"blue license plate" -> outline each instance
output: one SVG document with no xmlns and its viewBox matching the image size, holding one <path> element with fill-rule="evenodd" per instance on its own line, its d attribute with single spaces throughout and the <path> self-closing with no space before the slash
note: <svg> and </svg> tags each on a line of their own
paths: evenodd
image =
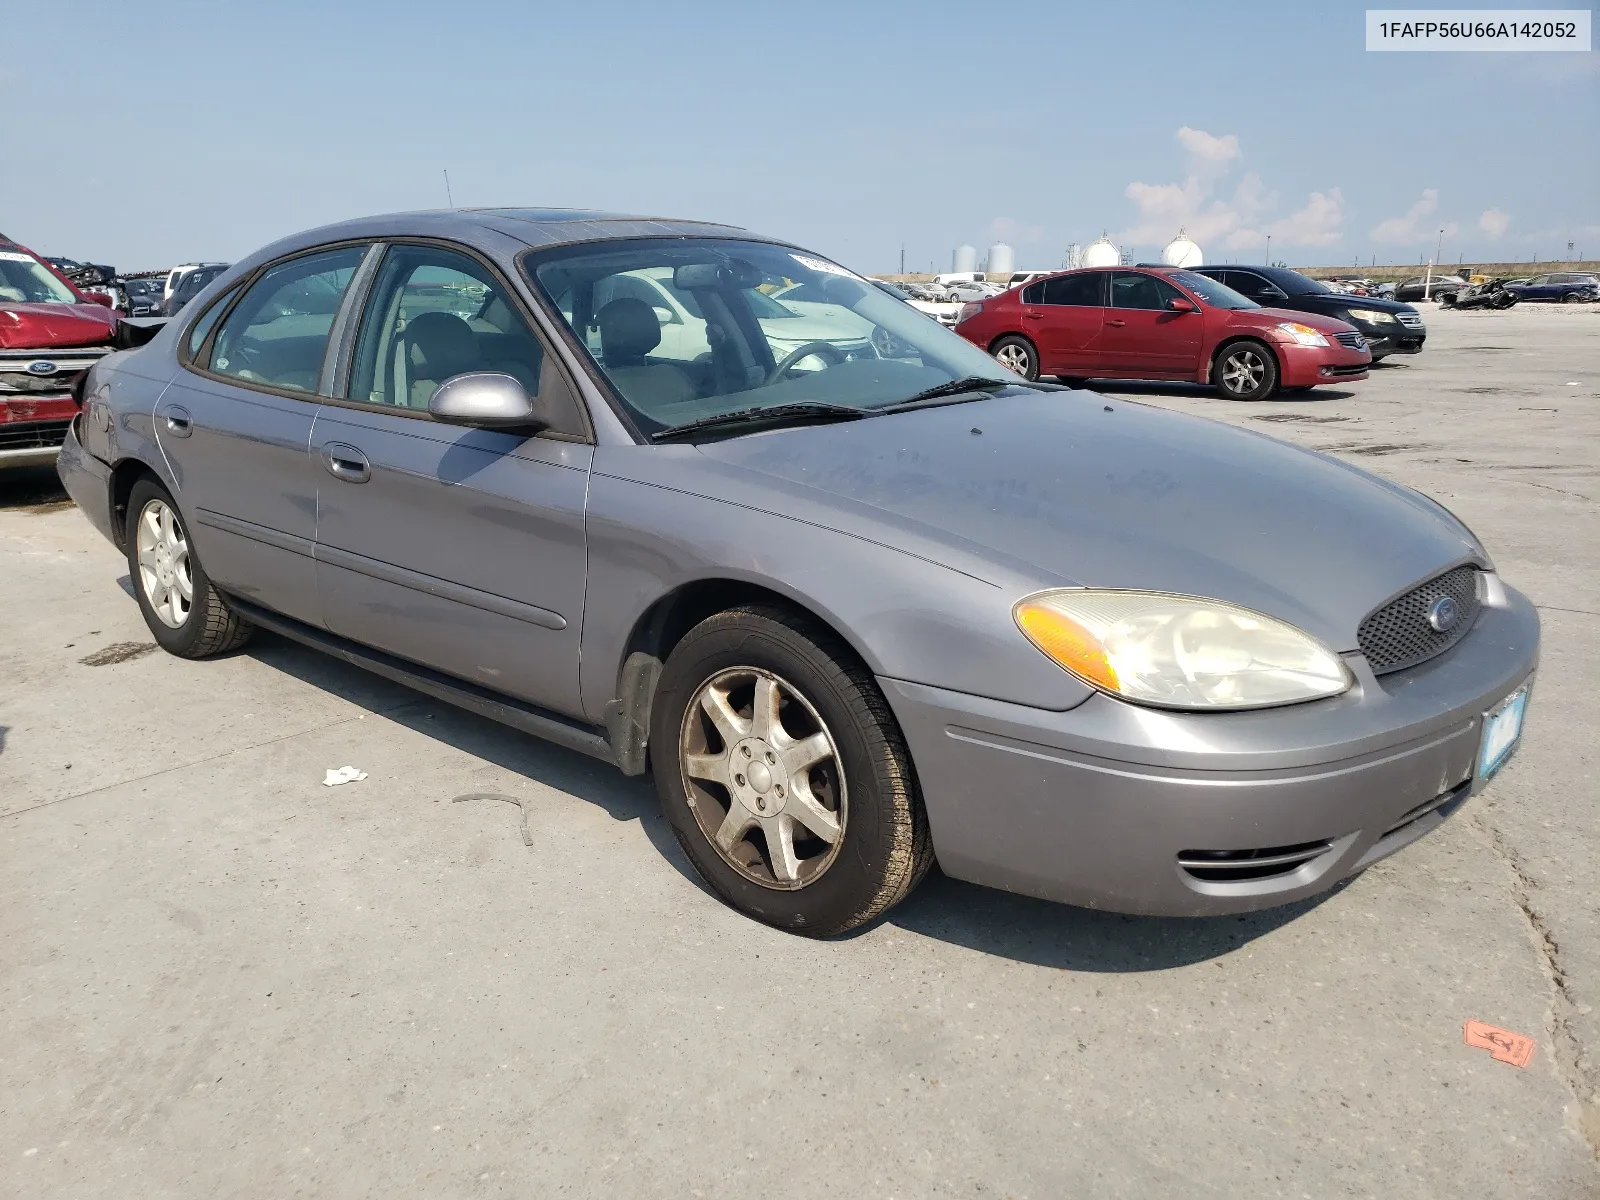
<svg viewBox="0 0 1600 1200">
<path fill-rule="evenodd" d="M 1510 756 L 1519 741 L 1529 689 L 1525 687 L 1520 689 L 1484 717 L 1478 760 L 1478 778 L 1485 781 L 1496 772 Z"/>
</svg>

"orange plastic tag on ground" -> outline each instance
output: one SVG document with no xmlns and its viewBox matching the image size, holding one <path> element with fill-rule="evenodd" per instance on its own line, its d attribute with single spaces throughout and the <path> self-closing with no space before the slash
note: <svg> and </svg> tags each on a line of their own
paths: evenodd
<svg viewBox="0 0 1600 1200">
<path fill-rule="evenodd" d="M 1490 1050 L 1492 1058 L 1522 1068 L 1526 1067 L 1533 1054 L 1536 1044 L 1534 1039 L 1489 1025 L 1480 1021 L 1469 1019 L 1464 1024 L 1464 1040 L 1468 1046 Z"/>
</svg>

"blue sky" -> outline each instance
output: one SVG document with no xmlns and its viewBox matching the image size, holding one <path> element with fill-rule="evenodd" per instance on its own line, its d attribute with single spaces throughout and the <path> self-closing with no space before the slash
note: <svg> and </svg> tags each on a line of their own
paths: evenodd
<svg viewBox="0 0 1600 1200">
<path fill-rule="evenodd" d="M 457 205 L 572 204 L 718 220 L 788 237 L 864 271 L 912 270 L 947 269 L 954 245 L 1011 241 L 1019 267 L 1059 266 L 1066 246 L 1110 231 L 1143 258 L 1185 224 L 1212 259 L 1261 260 L 1270 233 L 1273 258 L 1300 264 L 1419 261 L 1445 228 L 1444 259 L 1559 258 L 1569 237 L 1591 258 L 1600 256 L 1600 54 L 1375 54 L 1364 51 L 1363 6 L 1340 3 L 978 3 L 904 2 L 535 4 L 276 0 L 257 4 L 6 0 L 0 76 L 0 230 L 40 250 L 136 269 L 195 259 L 233 259 L 284 233 L 353 215 L 444 205 L 447 167 Z"/>
</svg>

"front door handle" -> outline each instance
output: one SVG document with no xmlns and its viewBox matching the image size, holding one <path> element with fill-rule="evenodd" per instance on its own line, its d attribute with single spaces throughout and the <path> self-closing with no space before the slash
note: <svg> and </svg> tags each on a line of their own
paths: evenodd
<svg viewBox="0 0 1600 1200">
<path fill-rule="evenodd" d="M 333 442 L 325 445 L 323 451 L 324 463 L 329 472 L 343 481 L 354 483 L 366 483 L 371 477 L 370 462 L 360 450 L 348 444 Z"/>
<path fill-rule="evenodd" d="M 189 411 L 180 406 L 172 406 L 166 410 L 165 419 L 166 428 L 174 437 L 189 437 L 192 432 L 192 417 Z"/>
<path fill-rule="evenodd" d="M 1111 319 L 1106 322 L 1107 326 L 1120 328 L 1126 326 L 1126 321 L 1118 319 Z"/>
<path fill-rule="evenodd" d="M 1044 318 L 1044 314 L 1038 313 L 1025 312 L 1022 314 L 1024 319 L 1031 320 L 1041 320 Z"/>
</svg>

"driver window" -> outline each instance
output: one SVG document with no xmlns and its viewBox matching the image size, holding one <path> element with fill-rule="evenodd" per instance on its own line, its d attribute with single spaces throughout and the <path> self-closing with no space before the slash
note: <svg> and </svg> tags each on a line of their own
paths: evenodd
<svg viewBox="0 0 1600 1200">
<path fill-rule="evenodd" d="M 254 284 L 216 330 L 209 370 L 248 383 L 314 394 L 317 390 L 329 331 L 351 278 L 368 247 L 357 245 L 301 256 L 271 267 Z"/>
<path fill-rule="evenodd" d="M 1182 297 L 1177 289 L 1152 275 L 1128 272 L 1118 272 L 1113 277 L 1111 288 L 1112 306 L 1119 309 L 1156 310 L 1165 309 L 1167 300 Z"/>
</svg>

